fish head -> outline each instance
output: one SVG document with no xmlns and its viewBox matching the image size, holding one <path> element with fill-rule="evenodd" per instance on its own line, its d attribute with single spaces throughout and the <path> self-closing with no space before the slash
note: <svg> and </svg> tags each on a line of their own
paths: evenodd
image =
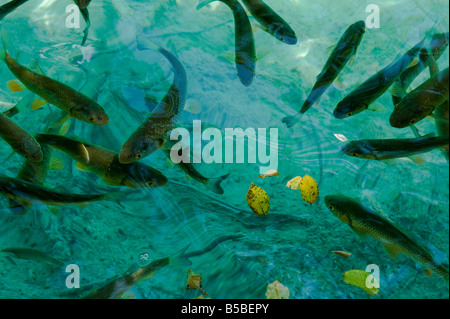
<svg viewBox="0 0 450 319">
<path fill-rule="evenodd" d="M 347 224 L 351 225 L 351 218 L 352 220 L 351 212 L 352 210 L 348 208 L 355 203 L 353 199 L 340 195 L 327 195 L 325 198 L 325 203 L 328 209 L 338 218 L 343 222 Z"/>
<path fill-rule="evenodd" d="M 22 140 L 20 144 L 16 145 L 15 146 L 15 150 L 21 155 L 27 159 L 34 162 L 41 162 L 43 159 L 43 153 L 40 146 L 37 143 L 34 139 L 29 139 L 27 138 Z"/>
<path fill-rule="evenodd" d="M 345 154 L 349 156 L 355 157 L 364 158 L 372 157 L 374 154 L 373 149 L 370 144 L 365 140 L 360 140 L 356 141 L 352 141 L 348 143 L 341 148 L 341 151 Z"/>
<path fill-rule="evenodd" d="M 349 42 L 356 43 L 360 44 L 359 43 L 361 40 L 362 36 L 365 32 L 365 22 L 362 20 L 355 22 L 349 29 L 350 35 L 350 37 Z"/>
<path fill-rule="evenodd" d="M 390 117 L 389 121 L 392 127 L 397 128 L 404 128 L 415 124 L 430 114 L 426 112 L 412 99 L 409 99 L 408 104 L 403 101 L 396 105 L 396 106 Z"/>
<path fill-rule="evenodd" d="M 84 8 L 88 7 L 89 3 L 90 5 L 91 0 L 74 0 L 74 1 L 80 9 L 84 9 Z"/>
<path fill-rule="evenodd" d="M 125 185 L 132 188 L 147 188 L 158 187 L 162 186 L 166 184 L 168 180 L 166 176 L 159 171 L 149 166 L 136 163 L 130 166 L 130 170 L 127 178 L 125 181 Z"/>
<path fill-rule="evenodd" d="M 363 103 L 357 103 L 351 99 L 343 99 L 343 100 L 339 102 L 334 111 L 333 114 L 336 118 L 340 119 L 344 119 L 348 117 L 352 116 L 368 108 L 368 105 Z"/>
<path fill-rule="evenodd" d="M 287 23 L 276 22 L 271 24 L 268 28 L 269 33 L 273 35 L 274 37 L 283 42 L 290 45 L 294 45 L 297 44 L 297 38 L 295 33 L 292 29 Z"/>
<path fill-rule="evenodd" d="M 163 146 L 165 140 L 158 138 L 152 138 L 148 136 L 137 131 L 124 143 L 121 150 L 119 154 L 119 162 L 123 164 L 128 164 L 133 163 L 151 154 L 155 151 Z"/>
<path fill-rule="evenodd" d="M 100 125 L 105 125 L 110 121 L 108 116 L 101 106 L 95 103 L 90 104 L 92 105 L 85 106 L 73 107 L 70 111 L 70 115 L 82 121 L 93 124 Z"/>
</svg>

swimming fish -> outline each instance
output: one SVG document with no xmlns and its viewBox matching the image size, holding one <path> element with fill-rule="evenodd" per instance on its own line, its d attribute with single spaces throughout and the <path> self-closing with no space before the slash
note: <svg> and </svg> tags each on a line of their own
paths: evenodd
<svg viewBox="0 0 450 319">
<path fill-rule="evenodd" d="M 372 76 L 341 100 L 338 104 L 333 113 L 336 118 L 341 119 L 352 116 L 365 110 L 369 107 L 370 104 L 383 95 L 401 74 L 405 70 L 411 65 L 423 47 L 426 39 L 424 39 L 401 57 Z"/>
<path fill-rule="evenodd" d="M 0 21 L 4 19 L 3 18 L 23 4 L 27 2 L 29 0 L 14 0 L 5 4 L 0 7 Z"/>
<path fill-rule="evenodd" d="M 298 122 L 302 115 L 312 107 L 338 76 L 341 71 L 352 57 L 354 57 L 357 51 L 359 45 L 365 32 L 365 22 L 361 20 L 351 25 L 344 33 L 341 37 L 336 46 L 330 55 L 321 73 L 317 76 L 317 80 L 311 92 L 297 115 L 292 117 L 286 117 L 282 120 L 288 127 L 292 127 Z"/>
<path fill-rule="evenodd" d="M 207 187 L 212 191 L 218 194 L 224 194 L 224 191 L 220 184 L 227 178 L 228 178 L 230 174 L 224 175 L 218 178 L 208 178 L 203 175 L 196 169 L 191 160 L 188 164 L 183 161 L 177 164 L 186 174 Z M 164 150 L 165 153 L 168 159 L 170 159 L 171 150 Z M 178 155 L 181 156 L 183 151 L 180 149 Z"/>
<path fill-rule="evenodd" d="M 184 67 L 176 57 L 163 48 L 159 47 L 158 50 L 171 64 L 174 72 L 174 77 L 173 82 L 168 92 L 154 110 L 141 125 L 128 139 L 123 145 L 119 155 L 119 159 L 120 163 L 127 164 L 132 163 L 152 154 L 155 151 L 163 146 L 169 132 L 174 129 L 186 102 L 187 86 L 187 76 Z M 141 50 L 153 49 L 154 45 L 147 39 L 139 35 L 137 36 L 138 48 Z"/>
<path fill-rule="evenodd" d="M 172 266 L 187 266 L 191 265 L 191 261 L 184 255 L 188 247 L 187 247 L 172 255 L 172 256 L 156 260 L 144 267 L 139 268 L 135 271 L 125 275 L 116 277 L 100 287 L 82 297 L 82 299 L 117 299 L 123 296 L 128 290 L 141 281 L 151 278 L 155 273 L 164 267 L 171 265 Z"/>
<path fill-rule="evenodd" d="M 45 263 L 57 266 L 63 266 L 63 262 L 40 251 L 35 249 L 18 247 L 17 248 L 13 247 L 14 248 L 5 248 L 0 250 L 0 256 L 6 257 L 14 264 L 16 263 L 10 258 L 15 258 L 19 259 L 37 261 L 35 262 Z"/>
<path fill-rule="evenodd" d="M 238 77 L 243 85 L 248 86 L 251 84 L 255 76 L 256 60 L 256 56 L 255 43 L 253 33 L 249 19 L 244 9 L 237 0 L 200 0 L 197 10 L 214 1 L 221 1 L 229 7 L 233 13 L 235 25 L 235 60 Z"/>
<path fill-rule="evenodd" d="M 395 82 L 396 87 L 394 93 L 392 96 L 394 106 L 400 102 L 402 98 L 397 92 L 399 88 L 405 92 L 414 80 L 429 64 L 429 53 L 427 49 L 423 48 L 419 56 L 419 60 L 417 64 L 405 70 Z M 435 61 L 439 59 L 445 50 L 448 46 L 449 40 L 449 32 L 445 33 L 434 34 L 430 43 L 431 54 Z"/>
<path fill-rule="evenodd" d="M 1 193 L 8 198 L 15 200 L 24 206 L 29 205 L 28 203 L 35 204 L 41 204 L 53 206 L 76 205 L 84 205 L 91 202 L 105 200 L 116 201 L 117 197 L 117 193 L 95 194 L 90 194 L 86 195 L 82 194 L 78 194 L 64 193 L 52 190 L 34 183 L 31 183 L 20 179 L 0 176 L 0 193 Z"/>
<path fill-rule="evenodd" d="M 278 15 L 274 10 L 261 0 L 241 0 L 247 8 L 255 19 L 260 23 L 264 31 L 265 31 L 284 43 L 291 45 L 295 45 L 297 43 L 297 39 L 296 35 L 294 31 L 285 20 Z"/>
<path fill-rule="evenodd" d="M 403 128 L 417 123 L 432 113 L 435 109 L 449 99 L 449 67 L 440 72 L 423 83 L 415 89 L 406 95 L 396 107 L 392 113 L 389 120 L 392 127 L 399 128 Z"/>
<path fill-rule="evenodd" d="M 24 86 L 32 92 L 36 94 L 49 103 L 67 112 L 69 117 L 74 117 L 85 122 L 98 125 L 103 125 L 109 123 L 109 117 L 101 106 L 91 99 L 83 94 L 62 83 L 52 79 L 44 75 L 36 73 L 26 68 L 18 63 L 5 51 L 0 57 L 4 60 L 10 70 Z M 20 87 L 18 90 L 24 89 Z"/>
<path fill-rule="evenodd" d="M 43 158 L 43 154 L 40 146 L 33 137 L 13 121 L 6 116 L 2 113 L 0 113 L 0 136 L 12 147 L 15 152 L 28 159 L 35 162 L 40 162 Z"/>
<path fill-rule="evenodd" d="M 91 172 L 99 176 L 109 184 L 116 186 L 126 186 L 132 188 L 145 188 L 162 186 L 167 182 L 167 178 L 159 171 L 147 165 L 140 163 L 120 164 L 118 154 L 104 148 L 92 145 L 64 136 L 48 134 L 39 134 L 35 137 L 40 143 L 49 145 L 65 153 L 77 161 L 77 168 Z"/>
<path fill-rule="evenodd" d="M 329 195 L 325 197 L 325 204 L 330 211 L 343 222 L 349 225 L 352 230 L 358 234 L 373 237 L 383 245 L 391 258 L 395 259 L 399 252 L 424 265 L 426 269 L 426 275 L 431 276 L 434 272 L 448 282 L 449 280 L 449 271 L 442 265 L 437 263 L 428 251 L 417 244 L 391 223 L 369 209 L 363 206 L 357 201 L 345 196 L 337 195 Z"/>
<path fill-rule="evenodd" d="M 84 20 L 85 20 L 86 26 L 83 32 L 84 34 L 81 46 L 84 46 L 87 40 L 88 36 L 89 29 L 91 25 L 89 14 L 89 12 L 87 8 L 91 1 L 92 0 L 74 0 L 75 3 L 79 8 Z"/>
<path fill-rule="evenodd" d="M 366 159 L 381 160 L 405 157 L 409 157 L 418 154 L 427 152 L 437 148 L 441 148 L 449 145 L 449 136 L 441 136 L 437 137 L 431 136 L 425 136 L 423 137 L 408 139 L 369 139 L 352 141 L 344 146 L 342 150 L 343 153 L 350 156 Z"/>
</svg>

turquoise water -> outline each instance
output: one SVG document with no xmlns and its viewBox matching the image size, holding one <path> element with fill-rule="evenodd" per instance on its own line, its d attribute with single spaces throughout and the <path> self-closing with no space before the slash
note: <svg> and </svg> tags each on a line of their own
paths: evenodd
<svg viewBox="0 0 450 319">
<path fill-rule="evenodd" d="M 202 174 L 212 177 L 231 174 L 222 184 L 225 193 L 220 196 L 186 175 L 159 150 L 141 161 L 164 173 L 170 181 L 162 187 L 136 191 L 105 185 L 94 174 L 75 169 L 73 161 L 63 153 L 54 150 L 65 161 L 63 170 L 50 171 L 44 185 L 80 194 L 122 191 L 128 194 L 120 203 L 105 201 L 92 203 L 86 207 L 68 206 L 54 208 L 35 204 L 26 215 L 16 216 L 9 211 L 6 197 L 0 196 L 0 248 L 21 247 L 33 248 L 80 268 L 80 289 L 67 289 L 65 268 L 23 259 L 0 259 L 0 298 L 77 298 L 131 269 L 141 252 L 147 252 L 152 260 L 168 257 L 187 246 L 189 252 L 202 251 L 191 258 L 192 265 L 170 265 L 159 270 L 151 279 L 140 282 L 130 290 L 133 298 L 196 298 L 201 292 L 184 289 L 189 268 L 202 275 L 203 288 L 210 298 L 266 298 L 267 285 L 277 280 L 290 289 L 291 299 L 367 298 L 449 298 L 448 284 L 436 275 L 427 278 L 422 267 L 406 256 L 392 260 L 377 241 L 359 237 L 327 209 L 323 199 L 330 194 L 342 194 L 360 200 L 409 234 L 443 263 L 448 265 L 449 247 L 449 164 L 438 149 L 422 155 L 425 164 L 419 165 L 406 158 L 385 162 L 347 157 L 339 151 L 343 144 L 333 134 L 342 134 L 350 140 L 369 138 L 414 138 L 411 129 L 393 129 L 388 122 L 393 103 L 389 91 L 376 101 L 385 109 L 364 112 L 344 120 L 337 120 L 332 113 L 337 103 L 354 88 L 420 41 L 434 27 L 433 32 L 449 32 L 448 2 L 443 0 L 341 1 L 267 1 L 294 29 L 299 40 L 295 46 L 282 43 L 255 26 L 254 33 L 257 57 L 256 77 L 248 88 L 237 79 L 234 61 L 234 20 L 229 8 L 218 2 L 196 11 L 198 0 L 121 1 L 93 1 L 89 6 L 91 25 L 86 46 L 81 50 L 84 22 L 76 29 L 66 28 L 66 8 L 72 1 L 30 0 L 1 21 L 3 39 L 10 55 L 27 67 L 37 63 L 47 76 L 90 94 L 108 113 L 111 122 L 103 126 L 90 125 L 72 118 L 69 133 L 83 140 L 119 152 L 122 145 L 141 123 L 152 106 L 147 100 L 160 101 L 169 89 L 172 79 L 172 70 L 168 62 L 157 52 L 136 49 L 136 34 L 143 33 L 175 55 L 185 67 L 188 78 L 187 105 L 201 105 L 199 114 L 183 111 L 178 123 L 190 124 L 194 119 L 221 128 L 278 128 L 278 177 L 260 179 L 258 164 L 199 165 Z M 316 106 L 310 109 L 296 126 L 288 129 L 280 120 L 299 111 L 330 53 L 330 49 L 350 24 L 368 17 L 366 6 L 373 3 L 380 7 L 380 29 L 367 29 L 354 61 L 341 72 L 341 84 L 329 88 Z M 380 293 L 374 297 L 344 282 L 341 274 L 350 269 L 365 269 L 368 264 L 377 264 L 380 270 Z M 55 107 L 47 105 L 36 111 L 24 111 L 14 116 L 15 122 L 32 134 L 43 132 Z M 305 203 L 298 192 L 285 188 L 288 180 L 307 173 L 319 183 L 320 196 L 313 206 Z M 271 210 L 266 217 L 256 216 L 247 205 L 246 194 L 252 182 L 264 189 L 271 199 Z M 9 158 L 12 148 L 0 140 L 1 175 L 15 178 L 24 160 L 18 153 Z M 29 92 L 10 93 L 6 84 L 14 76 L 3 62 L 0 71 L 0 97 L 3 108 L 16 103 Z M 422 135 L 435 131 L 435 125 L 427 118 L 416 125 Z M 237 235 L 210 249 L 205 248 L 220 237 Z M 411 85 L 416 87 L 430 76 L 426 69 Z M 448 67 L 448 48 L 438 62 L 440 69 Z M 351 252 L 348 259 L 332 254 L 336 249 Z"/>
</svg>

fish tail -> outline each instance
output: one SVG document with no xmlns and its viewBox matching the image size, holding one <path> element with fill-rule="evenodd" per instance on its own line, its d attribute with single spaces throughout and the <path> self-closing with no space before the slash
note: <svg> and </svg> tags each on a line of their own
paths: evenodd
<svg viewBox="0 0 450 319">
<path fill-rule="evenodd" d="M 210 179 L 207 184 L 207 185 L 209 189 L 218 194 L 224 194 L 224 191 L 220 184 L 226 179 L 228 178 L 230 174 L 226 174 L 226 175 L 219 177 L 220 178 Z"/>
<path fill-rule="evenodd" d="M 205 6 L 215 1 L 219 1 L 217 0 L 199 0 L 199 2 L 196 8 L 196 10 L 199 10 Z"/>
<path fill-rule="evenodd" d="M 302 114 L 296 114 L 298 115 L 285 117 L 282 120 L 283 124 L 284 122 L 288 128 L 290 128 L 296 125 L 300 120 L 302 116 Z"/>
<path fill-rule="evenodd" d="M 14 199 L 9 198 L 9 208 L 13 214 L 18 216 L 21 215 L 25 215 L 28 211 L 28 209 L 22 205 L 17 201 Z"/>
<path fill-rule="evenodd" d="M 173 266 L 188 266 L 192 265 L 192 263 L 188 257 L 186 256 L 186 252 L 190 246 L 190 244 L 189 244 L 183 248 L 170 257 L 169 258 L 169 263 Z"/>
</svg>

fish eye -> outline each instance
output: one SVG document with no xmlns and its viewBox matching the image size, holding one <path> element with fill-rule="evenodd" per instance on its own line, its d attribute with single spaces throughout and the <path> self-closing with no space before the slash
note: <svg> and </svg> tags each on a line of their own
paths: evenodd
<svg viewBox="0 0 450 319">
<path fill-rule="evenodd" d="M 332 211 L 336 210 L 334 209 L 336 208 L 332 205 L 329 205 L 328 208 Z"/>
<path fill-rule="evenodd" d="M 95 119 L 96 118 L 92 115 L 90 116 L 89 117 L 89 121 L 93 122 Z"/>
<path fill-rule="evenodd" d="M 142 154 L 143 153 L 139 152 L 136 154 L 136 158 L 140 158 L 138 159 L 142 158 Z"/>
<path fill-rule="evenodd" d="M 351 155 L 349 156 L 358 157 L 359 154 L 354 152 L 349 154 Z"/>
<path fill-rule="evenodd" d="M 149 186 L 154 186 L 154 183 L 152 181 L 148 181 L 147 184 Z"/>
<path fill-rule="evenodd" d="M 412 119 L 410 122 L 410 124 L 414 124 L 416 122 L 415 119 Z"/>
<path fill-rule="evenodd" d="M 353 112 L 349 111 L 351 112 L 346 113 L 346 116 L 352 116 L 353 114 Z"/>
</svg>

